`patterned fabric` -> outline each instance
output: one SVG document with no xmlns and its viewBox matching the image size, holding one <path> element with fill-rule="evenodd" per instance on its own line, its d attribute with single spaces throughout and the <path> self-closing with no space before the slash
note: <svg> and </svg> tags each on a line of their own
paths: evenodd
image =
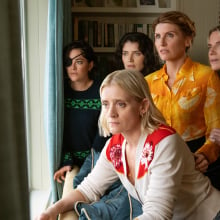
<svg viewBox="0 0 220 220">
<path fill-rule="evenodd" d="M 149 134 L 144 144 L 141 155 L 138 173 L 137 178 L 138 179 L 142 178 L 148 171 L 148 167 L 149 167 L 154 157 L 155 147 L 161 139 L 162 139 L 167 136 L 175 133 L 175 131 L 171 128 L 161 124 L 160 128 L 151 134 Z M 125 173 L 122 160 L 123 155 L 122 154 L 122 145 L 124 140 L 123 135 L 119 134 L 117 135 L 113 135 L 113 136 L 106 151 L 106 155 L 108 160 L 111 161 L 117 172 L 124 174 Z M 128 171 L 128 166 L 127 169 Z"/>
<path fill-rule="evenodd" d="M 78 161 L 84 161 L 88 155 L 89 155 L 91 151 L 90 150 L 86 150 L 86 151 L 68 152 L 65 155 L 64 153 L 63 159 L 63 161 L 62 159 L 64 165 L 70 165 L 74 164 L 74 160 L 76 163 L 76 159 Z"/>
<path fill-rule="evenodd" d="M 100 82 L 95 80 L 92 85 L 87 90 L 83 91 L 76 91 L 72 89 L 68 83 L 65 84 L 64 103 L 64 123 L 63 142 L 62 157 L 61 166 L 70 165 L 76 165 L 80 167 L 90 152 L 91 148 L 93 148 L 98 151 L 101 151 L 107 139 L 100 136 L 98 126 L 98 120 L 101 108 L 101 104 L 99 92 Z"/>
<path fill-rule="evenodd" d="M 98 110 L 96 109 L 100 110 L 101 106 L 101 102 L 100 99 L 83 99 L 85 100 L 75 99 L 68 98 L 66 99 L 65 100 L 65 104 L 66 108 L 84 109 L 93 109 Z"/>
<path fill-rule="evenodd" d="M 168 124 L 174 128 L 182 137 L 186 141 L 190 141 L 204 136 L 208 137 L 209 134 L 212 128 L 216 127 L 220 127 L 220 80 L 216 73 L 215 73 L 207 66 L 194 62 L 189 58 L 187 58 L 184 64 L 177 74 L 176 79 L 171 89 L 167 86 L 168 76 L 166 73 L 166 64 L 159 70 L 145 77 L 148 83 L 152 96 L 154 102 L 164 116 Z M 208 138 L 198 152 L 203 152 L 209 160 L 210 162 L 214 162 L 220 154 L 220 148 L 215 144 L 211 143 Z"/>
</svg>

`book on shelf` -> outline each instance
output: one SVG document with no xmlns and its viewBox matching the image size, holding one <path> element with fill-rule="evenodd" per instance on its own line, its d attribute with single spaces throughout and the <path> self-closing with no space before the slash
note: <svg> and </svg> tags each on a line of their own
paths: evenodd
<svg viewBox="0 0 220 220">
<path fill-rule="evenodd" d="M 79 39 L 87 41 L 92 47 L 116 47 L 116 46 L 123 35 L 128 32 L 142 32 L 146 34 L 152 39 L 154 38 L 154 34 L 152 28 L 152 24 L 148 24 L 140 23 L 136 24 L 128 23 L 127 24 L 123 23 L 124 24 L 118 23 L 106 23 L 99 20 L 91 20 L 79 19 L 76 17 L 74 21 L 74 40 L 78 40 Z"/>
<path fill-rule="evenodd" d="M 108 24 L 107 23 L 108 35 L 108 47 L 115 47 L 115 43 L 114 30 L 114 24 L 112 23 Z"/>
<path fill-rule="evenodd" d="M 73 7 L 136 7 L 137 5 L 136 0 L 72 0 L 72 3 Z"/>
<path fill-rule="evenodd" d="M 78 40 L 83 40 L 87 42 L 89 42 L 89 36 L 88 21 L 86 20 L 79 20 L 78 25 Z"/>
</svg>

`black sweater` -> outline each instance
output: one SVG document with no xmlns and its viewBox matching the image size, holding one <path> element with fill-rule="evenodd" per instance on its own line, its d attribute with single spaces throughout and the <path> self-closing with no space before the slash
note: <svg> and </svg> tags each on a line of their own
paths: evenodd
<svg viewBox="0 0 220 220">
<path fill-rule="evenodd" d="M 98 127 L 98 120 L 101 108 L 101 105 L 99 93 L 100 82 L 94 81 L 90 88 L 84 91 L 74 91 L 68 84 L 65 88 L 64 93 L 64 126 L 63 145 L 62 156 L 63 154 L 62 162 L 61 166 L 68 165 L 76 165 L 81 166 L 87 156 L 90 152 L 91 148 L 93 148 L 97 151 L 101 151 L 107 139 L 99 136 Z"/>
</svg>

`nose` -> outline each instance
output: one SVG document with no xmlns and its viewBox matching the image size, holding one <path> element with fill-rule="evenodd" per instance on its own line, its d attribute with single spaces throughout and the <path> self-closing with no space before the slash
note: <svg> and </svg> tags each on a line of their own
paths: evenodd
<svg viewBox="0 0 220 220">
<path fill-rule="evenodd" d="M 154 42 L 158 42 L 156 43 L 160 46 L 164 46 L 166 43 L 166 36 L 159 36 L 161 37 Z"/>
<path fill-rule="evenodd" d="M 109 117 L 115 118 L 116 116 L 117 118 L 117 112 L 115 107 L 112 103 L 112 105 L 110 105 L 108 113 Z"/>
<path fill-rule="evenodd" d="M 216 51 L 215 50 L 215 46 L 211 46 L 210 48 L 209 46 L 208 54 L 210 55 L 215 53 Z"/>
<path fill-rule="evenodd" d="M 161 45 L 165 45 L 166 43 L 166 38 L 165 37 L 161 37 L 160 44 Z"/>
<path fill-rule="evenodd" d="M 129 62 L 133 62 L 133 54 L 129 54 L 128 56 L 128 60 Z"/>
<path fill-rule="evenodd" d="M 72 69 L 76 69 L 76 63 L 73 59 L 72 61 L 72 65 L 71 63 Z"/>
</svg>

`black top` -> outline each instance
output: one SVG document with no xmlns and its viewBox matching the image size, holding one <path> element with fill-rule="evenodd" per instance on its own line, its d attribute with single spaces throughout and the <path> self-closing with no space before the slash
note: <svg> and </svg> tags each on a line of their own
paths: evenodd
<svg viewBox="0 0 220 220">
<path fill-rule="evenodd" d="M 90 88 L 84 91 L 74 91 L 68 84 L 64 90 L 64 128 L 63 143 L 63 147 L 62 154 L 63 152 L 62 166 L 67 165 L 76 165 L 81 166 L 87 156 L 90 152 L 91 148 L 93 148 L 97 151 L 101 151 L 107 139 L 99 136 L 98 127 L 98 120 L 101 108 L 101 103 L 99 93 L 100 82 L 94 81 Z"/>
</svg>

